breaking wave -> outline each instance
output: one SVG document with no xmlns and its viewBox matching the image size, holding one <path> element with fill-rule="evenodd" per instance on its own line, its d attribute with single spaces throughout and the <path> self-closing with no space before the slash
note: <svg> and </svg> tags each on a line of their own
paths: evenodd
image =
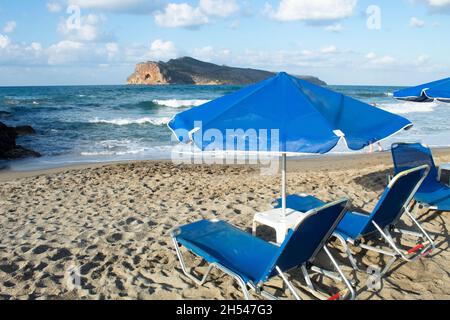
<svg viewBox="0 0 450 320">
<path fill-rule="evenodd" d="M 88 122 L 91 122 L 89 123 L 111 124 L 121 126 L 131 125 L 135 124 L 139 125 L 150 124 L 157 126 L 162 126 L 167 124 L 170 122 L 171 118 L 167 117 L 142 117 L 144 118 L 134 119 L 125 118 L 111 119 L 102 119 L 96 118 Z"/>
<path fill-rule="evenodd" d="M 191 107 L 198 106 L 206 103 L 210 101 L 210 100 L 195 99 L 191 100 L 190 100 L 189 100 L 167 99 L 169 100 L 154 100 L 152 101 L 153 103 L 158 105 L 163 106 L 174 108 Z"/>
</svg>

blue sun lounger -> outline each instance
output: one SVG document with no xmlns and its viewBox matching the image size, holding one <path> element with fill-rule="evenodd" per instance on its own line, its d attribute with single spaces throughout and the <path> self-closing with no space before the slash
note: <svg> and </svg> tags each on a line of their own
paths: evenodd
<svg viewBox="0 0 450 320">
<path fill-rule="evenodd" d="M 395 169 L 395 173 L 398 173 L 416 166 L 427 164 L 430 168 L 430 173 L 424 181 L 415 196 L 415 200 L 420 204 L 433 210 L 446 211 L 450 211 L 450 187 L 438 181 L 438 171 L 434 162 L 430 148 L 419 143 L 397 143 L 392 145 L 392 153 Z"/>
<path fill-rule="evenodd" d="M 331 299 L 342 299 L 347 298 L 354 299 L 355 295 L 354 290 L 328 249 L 326 244 L 346 210 L 348 199 L 343 199 L 308 212 L 294 230 L 289 230 L 285 240 L 280 246 L 267 242 L 241 230 L 225 222 L 204 220 L 176 228 L 171 234 L 183 273 L 199 285 L 204 284 L 212 268 L 217 268 L 235 279 L 239 284 L 246 299 L 250 299 L 249 289 L 254 291 L 258 295 L 270 299 L 278 298 L 264 290 L 264 285 L 273 277 L 280 276 L 290 291 L 296 299 L 301 299 L 292 283 L 288 279 L 287 272 L 295 268 L 300 268 L 310 291 L 320 298 L 326 298 L 323 294 L 314 288 L 307 270 L 311 270 L 317 254 L 323 249 L 331 261 L 340 278 L 345 284 L 347 288 L 345 293 L 339 293 L 331 297 Z M 200 279 L 187 269 L 181 250 L 181 246 L 208 262 L 209 266 L 204 276 Z M 315 267 L 315 270 L 325 276 L 333 274 L 333 272 Z"/>
<path fill-rule="evenodd" d="M 392 257 L 381 272 L 380 275 L 384 275 L 399 257 L 406 261 L 413 261 L 421 257 L 429 254 L 435 247 L 433 240 L 409 211 L 409 206 L 416 192 L 427 175 L 429 171 L 427 164 L 419 167 L 403 171 L 393 178 L 384 192 L 381 198 L 371 214 L 366 214 L 355 212 L 347 212 L 342 220 L 337 227 L 333 235 L 341 242 L 347 254 L 352 266 L 355 270 L 360 270 L 347 243 L 367 250 L 374 251 Z M 298 211 L 303 212 L 312 208 L 323 205 L 324 202 L 312 196 L 304 195 L 292 195 L 287 198 L 287 207 Z M 392 234 L 394 232 L 399 234 L 412 236 L 422 240 L 423 242 L 409 249 L 401 249 Z M 397 225 L 403 214 L 406 214 L 417 228 L 417 231 L 407 230 L 398 228 Z M 379 248 L 367 245 L 365 239 L 376 236 L 381 237 L 388 245 L 390 249 Z M 278 200 L 279 207 L 281 200 Z"/>
</svg>

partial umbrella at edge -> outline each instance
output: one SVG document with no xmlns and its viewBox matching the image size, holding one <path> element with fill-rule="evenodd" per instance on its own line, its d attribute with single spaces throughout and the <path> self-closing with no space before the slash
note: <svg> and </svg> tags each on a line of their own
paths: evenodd
<svg viewBox="0 0 450 320">
<path fill-rule="evenodd" d="M 446 78 L 444 79 L 424 84 L 414 87 L 412 87 L 400 90 L 394 93 L 394 98 L 400 100 L 416 102 L 430 102 L 434 100 L 438 100 L 444 102 L 450 103 L 450 78 Z"/>
</svg>

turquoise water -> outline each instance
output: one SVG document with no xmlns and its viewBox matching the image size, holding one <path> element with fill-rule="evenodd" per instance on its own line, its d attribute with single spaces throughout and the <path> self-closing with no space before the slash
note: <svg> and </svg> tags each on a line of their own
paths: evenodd
<svg viewBox="0 0 450 320">
<path fill-rule="evenodd" d="M 58 166 L 73 163 L 150 159 L 165 159 L 170 158 L 171 134 L 166 124 L 178 112 L 234 91 L 240 88 L 236 86 L 72 86 L 68 87 L 14 87 L 0 88 L 0 111 L 10 112 L 12 116 L 0 118 L 0 121 L 12 126 L 30 124 L 38 131 L 36 135 L 18 138 L 18 143 L 41 153 L 43 157 L 39 159 L 31 159 L 5 164 L 15 169 L 32 169 Z M 421 141 L 434 146 L 450 146 L 450 105 L 436 102 L 422 104 L 400 102 L 393 99 L 392 94 L 399 87 L 345 86 L 329 86 L 334 90 L 338 91 L 369 103 L 376 103 L 378 107 L 405 116 L 415 124 L 414 128 L 382 143 L 386 148 L 394 141 Z M 347 152 L 342 146 L 336 148 L 334 152 Z"/>
</svg>

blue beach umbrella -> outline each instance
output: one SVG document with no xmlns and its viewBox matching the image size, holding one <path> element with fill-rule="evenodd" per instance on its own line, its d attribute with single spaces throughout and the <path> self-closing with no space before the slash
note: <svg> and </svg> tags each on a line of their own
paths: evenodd
<svg viewBox="0 0 450 320">
<path fill-rule="evenodd" d="M 412 126 L 410 121 L 402 117 L 377 108 L 344 95 L 299 79 L 283 72 L 271 78 L 178 114 L 167 124 L 181 143 L 193 143 L 203 151 L 210 151 L 213 144 L 214 151 L 253 152 L 267 153 L 282 156 L 282 207 L 284 213 L 286 208 L 286 156 L 300 154 L 325 154 L 334 148 L 343 139 L 350 150 L 358 150 Z"/>
<path fill-rule="evenodd" d="M 401 100 L 417 102 L 430 102 L 434 100 L 438 100 L 444 102 L 450 103 L 450 78 L 444 79 L 428 83 L 421 85 L 400 90 L 394 93 L 394 98 Z"/>
</svg>

